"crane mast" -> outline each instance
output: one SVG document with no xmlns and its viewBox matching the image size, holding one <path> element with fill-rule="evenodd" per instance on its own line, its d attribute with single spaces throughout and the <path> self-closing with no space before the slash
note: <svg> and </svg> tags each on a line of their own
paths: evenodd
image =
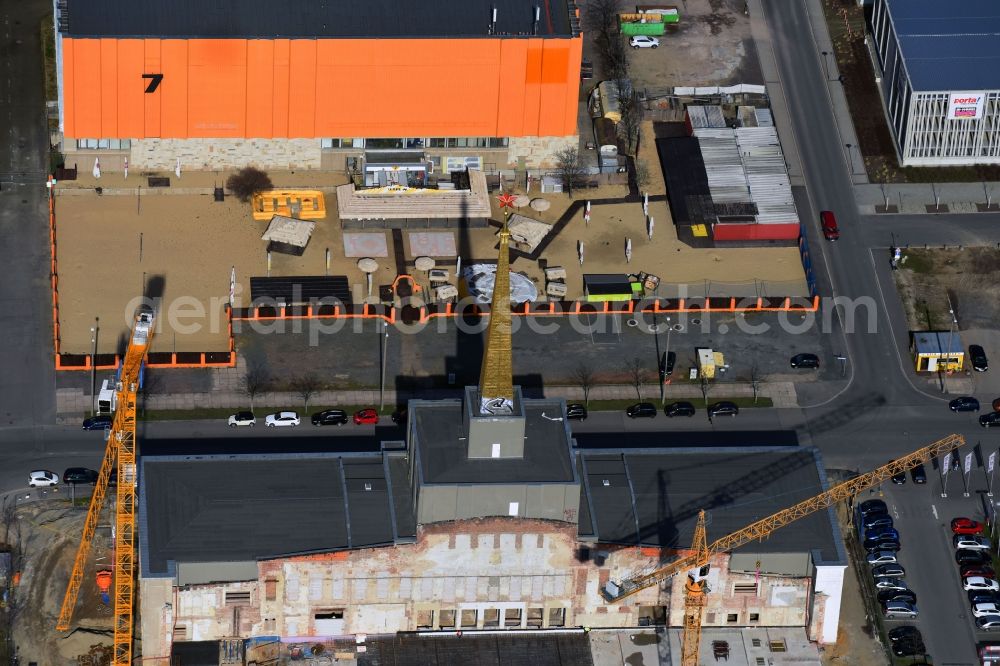
<svg viewBox="0 0 1000 666">
<path fill-rule="evenodd" d="M 117 466 L 117 497 L 115 523 L 115 554 L 113 606 L 114 610 L 114 649 L 112 665 L 117 666 L 130 666 L 132 661 L 135 583 L 135 512 L 137 479 L 136 458 L 136 406 L 141 370 L 153 332 L 154 312 L 144 308 L 137 313 L 116 386 L 116 408 L 108 436 L 104 457 L 88 510 L 82 535 L 57 623 L 57 630 L 64 631 L 69 629 L 99 519 L 106 497 L 111 470 Z"/>
</svg>

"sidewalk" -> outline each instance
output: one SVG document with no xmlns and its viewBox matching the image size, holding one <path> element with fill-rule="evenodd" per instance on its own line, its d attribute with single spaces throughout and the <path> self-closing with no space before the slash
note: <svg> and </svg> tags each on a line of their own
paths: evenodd
<svg viewBox="0 0 1000 666">
<path fill-rule="evenodd" d="M 242 390 L 231 388 L 221 388 L 213 391 L 156 395 L 147 396 L 145 407 L 151 410 L 173 410 L 203 408 L 246 408 L 250 401 Z M 375 389 L 320 391 L 311 396 L 309 402 L 312 407 L 375 405 L 379 403 L 379 391 Z M 56 391 L 57 413 L 66 417 L 83 415 L 91 410 L 91 399 L 88 392 L 78 388 L 63 388 Z M 797 408 L 797 395 L 793 382 L 761 382 L 757 395 L 771 399 L 775 408 Z M 384 405 L 393 405 L 412 398 L 432 399 L 461 398 L 461 388 L 423 390 L 417 393 L 399 392 L 387 389 L 384 394 Z M 630 385 L 601 385 L 590 388 L 590 400 L 635 400 L 635 388 Z M 262 407 L 286 407 L 304 404 L 301 396 L 294 392 L 267 392 L 255 396 L 255 404 Z M 748 383 L 727 382 L 713 385 L 709 395 L 710 400 L 753 396 L 752 386 Z M 665 396 L 668 401 L 703 397 L 699 385 L 683 383 L 665 386 Z M 544 397 L 583 402 L 583 392 L 579 386 L 549 386 L 544 389 Z M 641 391 L 645 400 L 659 401 L 657 384 L 646 384 Z"/>
<path fill-rule="evenodd" d="M 879 214 L 935 214 L 991 212 L 1000 212 L 1000 183 L 990 182 L 974 182 L 968 183 L 867 184 L 854 186 L 855 198 L 860 213 L 864 215 Z"/>
</svg>

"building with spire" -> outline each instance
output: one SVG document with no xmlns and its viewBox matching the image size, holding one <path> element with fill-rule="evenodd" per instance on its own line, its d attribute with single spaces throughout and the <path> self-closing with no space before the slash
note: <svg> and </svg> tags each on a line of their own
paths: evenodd
<svg viewBox="0 0 1000 666">
<path fill-rule="evenodd" d="M 240 451 L 232 439 L 177 443 L 153 439 L 142 446 L 140 495 L 140 615 L 144 657 L 149 660 L 181 655 L 196 644 L 246 650 L 246 660 L 261 662 L 317 645 L 360 651 L 367 635 L 425 631 L 454 635 L 459 632 L 682 625 L 684 584 L 681 576 L 609 605 L 598 592 L 607 581 L 654 568 L 691 544 L 699 511 L 708 510 L 711 540 L 826 489 L 825 473 L 816 450 L 784 446 L 733 448 L 630 448 L 617 432 L 578 443 L 570 430 L 563 399 L 527 398 L 513 382 L 507 226 L 501 225 L 498 265 L 479 385 L 467 387 L 460 399 L 409 401 L 405 441 L 382 439 L 348 452 L 319 438 L 292 438 L 272 452 L 250 444 Z M 712 640 L 714 629 L 768 629 L 768 641 L 798 658 L 819 643 L 836 641 L 846 554 L 831 510 L 815 514 L 765 540 L 713 557 L 708 575 L 703 640 Z M 451 652 L 442 663 L 472 663 L 475 657 Z"/>
</svg>

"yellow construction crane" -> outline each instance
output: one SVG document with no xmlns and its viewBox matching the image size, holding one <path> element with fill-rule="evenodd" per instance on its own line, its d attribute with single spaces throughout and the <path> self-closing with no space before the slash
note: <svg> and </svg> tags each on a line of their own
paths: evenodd
<svg viewBox="0 0 1000 666">
<path fill-rule="evenodd" d="M 131 335 L 115 388 L 116 406 L 98 479 L 90 502 L 82 536 L 58 620 L 57 630 L 68 630 L 83 578 L 88 557 L 106 496 L 112 469 L 117 465 L 117 497 L 113 596 L 114 612 L 114 645 L 113 666 L 131 666 L 135 585 L 135 514 L 137 474 L 136 465 L 136 403 L 141 369 L 153 332 L 154 313 L 144 307 L 136 316 Z"/>
<path fill-rule="evenodd" d="M 602 597 L 611 604 L 649 587 L 666 581 L 682 571 L 690 571 L 686 587 L 682 645 L 682 666 L 697 666 L 700 641 L 703 608 L 706 604 L 704 582 L 711 557 L 719 553 L 729 552 L 754 540 L 763 541 L 775 531 L 795 521 L 880 484 L 887 479 L 964 445 L 965 441 L 961 435 L 950 435 L 930 445 L 835 486 L 826 491 L 742 528 L 711 543 L 707 543 L 704 511 L 699 512 L 690 553 L 652 572 L 637 575 L 617 583 L 609 581 L 601 591 Z"/>
</svg>

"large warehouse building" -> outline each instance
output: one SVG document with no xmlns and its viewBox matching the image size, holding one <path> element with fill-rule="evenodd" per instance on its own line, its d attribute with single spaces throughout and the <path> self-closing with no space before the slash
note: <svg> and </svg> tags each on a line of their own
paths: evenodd
<svg viewBox="0 0 1000 666">
<path fill-rule="evenodd" d="M 1000 4 L 993 0 L 968 0 L 943 4 L 937 0 L 875 0 L 870 16 L 870 25 L 877 77 L 901 166 L 931 166 L 1000 163 Z"/>
<path fill-rule="evenodd" d="M 577 117 L 582 42 L 577 9 L 571 0 L 434 0 L 406 3 L 378 1 L 360 3 L 250 0 L 178 0 L 168 3 L 135 2 L 131 0 L 64 0 L 57 3 L 56 20 L 60 119 L 67 164 L 100 156 L 102 169 L 121 169 L 126 158 L 134 169 L 173 169 L 178 159 L 185 169 L 220 169 L 251 164 L 272 168 L 345 169 L 351 160 L 372 152 L 421 153 L 441 171 L 492 164 L 499 168 L 535 167 L 549 163 L 557 150 L 578 144 Z"/>
</svg>

